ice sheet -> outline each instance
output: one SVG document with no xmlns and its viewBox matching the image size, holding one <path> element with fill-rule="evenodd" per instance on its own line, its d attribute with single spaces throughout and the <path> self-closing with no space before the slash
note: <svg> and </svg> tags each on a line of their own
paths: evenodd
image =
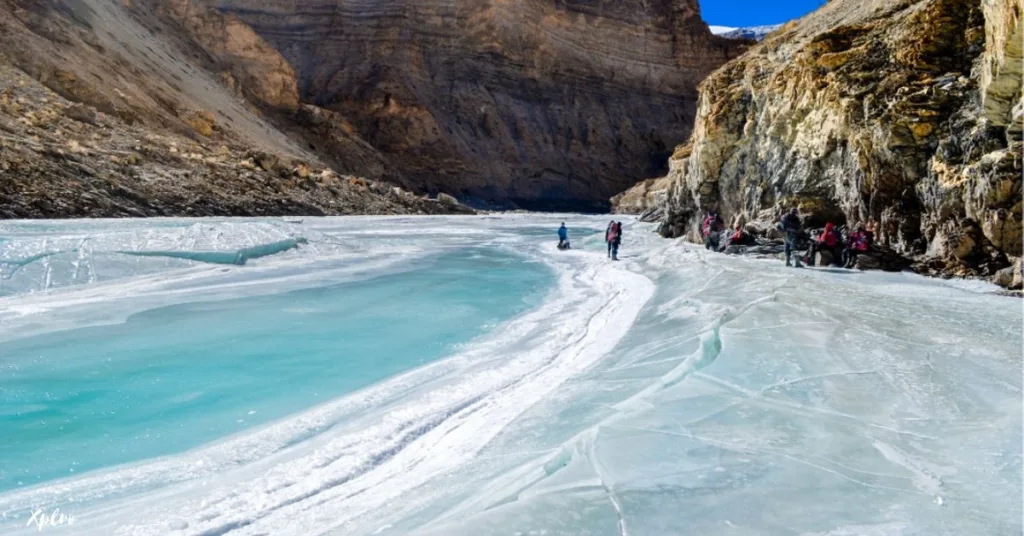
<svg viewBox="0 0 1024 536">
<path fill-rule="evenodd" d="M 483 242 L 500 244 L 553 266 L 558 288 L 545 303 L 449 358 L 262 428 L 189 452 L 0 496 L 0 508 L 17 530 L 33 509 L 58 507 L 77 516 L 73 528 L 52 528 L 76 534 L 615 534 L 648 535 L 677 534 L 1019 534 L 1021 530 L 1021 301 L 908 275 L 783 268 L 782 263 L 713 254 L 655 237 L 643 224 L 627 225 L 621 263 L 606 261 L 599 237 L 605 218 L 524 215 L 471 218 L 367 218 L 307 220 L 299 227 L 315 246 L 317 233 L 343 243 L 358 237 L 386 238 L 398 254 L 381 253 L 380 262 Z M 289 289 L 341 269 L 323 260 L 271 256 L 228 276 L 191 265 L 147 283 L 112 284 L 130 303 L 188 299 L 200 288 L 243 294 L 274 280 Z M 108 303 L 111 294 L 86 283 L 73 300 L 22 296 L 22 316 L 47 318 Z M 552 233 L 563 218 L 573 233 L 590 232 L 571 252 L 555 252 Z"/>
</svg>

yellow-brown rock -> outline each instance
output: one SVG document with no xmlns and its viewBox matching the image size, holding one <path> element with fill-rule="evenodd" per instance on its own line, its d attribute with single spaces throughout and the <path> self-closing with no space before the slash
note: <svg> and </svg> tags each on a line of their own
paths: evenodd
<svg viewBox="0 0 1024 536">
<path fill-rule="evenodd" d="M 212 136 L 214 132 L 214 128 L 216 123 L 214 115 L 207 111 L 200 110 L 196 111 L 190 111 L 183 114 L 183 121 L 193 129 L 197 133 L 203 136 L 208 137 Z"/>
<path fill-rule="evenodd" d="M 1019 0 L 833 0 L 817 11 L 769 36 L 766 40 L 712 74 L 702 85 L 690 155 L 684 160 L 672 159 L 662 233 L 670 237 L 692 234 L 704 210 L 717 209 L 727 218 L 772 220 L 790 206 L 800 206 L 810 224 L 880 221 L 877 241 L 916 259 L 941 258 L 975 273 L 990 274 L 1021 256 L 1021 130 L 1020 126 L 1021 94 L 1021 9 Z"/>
<path fill-rule="evenodd" d="M 199 0 L 142 0 L 135 5 L 148 4 L 180 25 L 187 35 L 195 39 L 218 64 L 225 66 L 230 70 L 226 73 L 237 88 L 255 101 L 269 107 L 292 111 L 297 109 L 299 101 L 295 72 L 278 51 L 268 44 L 247 25 L 232 15 L 223 13 L 208 7 Z"/>
</svg>

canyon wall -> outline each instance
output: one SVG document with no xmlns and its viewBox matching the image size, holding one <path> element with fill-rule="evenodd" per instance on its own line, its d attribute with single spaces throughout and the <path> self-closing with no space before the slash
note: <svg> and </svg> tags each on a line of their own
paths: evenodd
<svg viewBox="0 0 1024 536">
<path fill-rule="evenodd" d="M 399 172 L 405 186 L 424 192 L 446 192 L 483 203 L 539 209 L 601 210 L 607 207 L 607 198 L 640 180 L 663 172 L 673 147 L 687 138 L 693 124 L 699 80 L 742 50 L 748 43 L 713 36 L 701 20 L 697 0 L 675 0 L 599 2 L 580 0 L 317 0 L 206 0 L 209 5 L 248 24 L 287 59 L 296 74 L 300 100 L 340 115 Z"/>
<path fill-rule="evenodd" d="M 609 197 L 643 178 L 664 173 L 671 149 L 691 134 L 699 81 L 751 43 L 713 36 L 701 19 L 697 0 L 626 0 L 615 2 L 584 0 L 151 0 L 0 0 L 0 66 L 11 66 L 10 81 L 21 71 L 62 100 L 61 109 L 79 104 L 102 117 L 109 132 L 130 137 L 140 133 L 177 137 L 197 154 L 254 152 L 402 187 L 420 194 L 450 193 L 483 206 L 508 208 L 604 210 Z M 49 179 L 32 172 L 4 185 L 11 214 L 51 214 L 24 206 L 46 193 Z M 76 169 L 57 157 L 35 154 L 33 169 L 65 169 L 59 191 L 74 194 Z M 150 192 L 122 173 L 97 164 L 96 177 L 118 176 L 119 187 Z M 37 87 L 15 96 L 42 110 L 52 103 Z M 27 142 L 10 141 L 22 169 L 32 150 Z M 66 131 L 55 127 L 46 132 L 47 139 L 60 142 Z M 161 205 L 160 213 L 183 211 L 188 207 Z M 188 176 L 198 183 L 206 173 L 193 169 Z M 18 122 L 16 105 L 4 121 Z M 131 202 L 132 210 L 148 213 L 139 203 Z M 0 91 L 11 86 L 0 78 Z"/>
<path fill-rule="evenodd" d="M 665 236 L 694 236 L 702 213 L 714 208 L 730 219 L 774 221 L 782 210 L 798 206 L 809 224 L 864 222 L 873 219 L 879 222 L 878 243 L 919 260 L 922 270 L 991 275 L 1021 258 L 1021 151 L 1021 9 L 1018 0 L 833 0 L 819 10 L 780 29 L 739 58 L 725 65 L 702 83 L 693 137 L 671 157 L 662 231 Z"/>
</svg>

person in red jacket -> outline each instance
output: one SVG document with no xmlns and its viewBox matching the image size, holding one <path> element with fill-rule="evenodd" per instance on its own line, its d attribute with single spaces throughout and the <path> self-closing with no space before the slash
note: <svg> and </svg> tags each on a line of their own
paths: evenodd
<svg viewBox="0 0 1024 536">
<path fill-rule="evenodd" d="M 855 268 L 857 256 L 869 250 L 869 238 L 863 226 L 859 225 L 849 237 L 847 241 L 847 245 L 843 255 L 844 268 Z"/>
<path fill-rule="evenodd" d="M 730 244 L 734 244 L 738 245 L 744 243 L 746 238 L 744 230 L 741 224 L 737 223 L 735 230 L 730 239 Z"/>
<path fill-rule="evenodd" d="M 715 211 L 710 211 L 703 221 L 701 227 L 701 231 L 703 236 L 706 249 L 716 251 L 719 249 L 721 234 L 724 228 L 724 222 L 720 215 Z"/>
<path fill-rule="evenodd" d="M 617 257 L 618 251 L 621 244 L 623 232 L 621 222 L 615 222 L 611 227 L 610 235 L 611 253 L 611 259 L 614 261 L 620 260 Z"/>
<path fill-rule="evenodd" d="M 605 239 L 607 247 L 607 256 L 609 259 L 612 258 L 612 232 L 616 222 L 613 219 L 606 227 Z"/>
<path fill-rule="evenodd" d="M 841 235 L 832 222 L 828 222 L 822 234 L 812 243 L 807 262 L 812 265 L 815 261 L 815 256 L 818 251 L 824 250 L 830 252 L 832 256 L 834 264 L 838 264 L 841 260 L 842 256 L 842 239 Z"/>
</svg>

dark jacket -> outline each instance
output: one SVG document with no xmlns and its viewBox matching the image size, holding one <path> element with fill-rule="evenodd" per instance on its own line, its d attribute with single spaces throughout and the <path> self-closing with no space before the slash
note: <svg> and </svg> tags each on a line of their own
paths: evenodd
<svg viewBox="0 0 1024 536">
<path fill-rule="evenodd" d="M 781 224 L 783 232 L 794 234 L 799 233 L 801 229 L 801 224 L 799 216 L 788 212 L 782 219 Z"/>
<path fill-rule="evenodd" d="M 702 222 L 701 230 L 702 234 L 706 237 L 712 233 L 721 232 L 725 223 L 720 216 L 716 214 L 709 214 Z"/>
</svg>

